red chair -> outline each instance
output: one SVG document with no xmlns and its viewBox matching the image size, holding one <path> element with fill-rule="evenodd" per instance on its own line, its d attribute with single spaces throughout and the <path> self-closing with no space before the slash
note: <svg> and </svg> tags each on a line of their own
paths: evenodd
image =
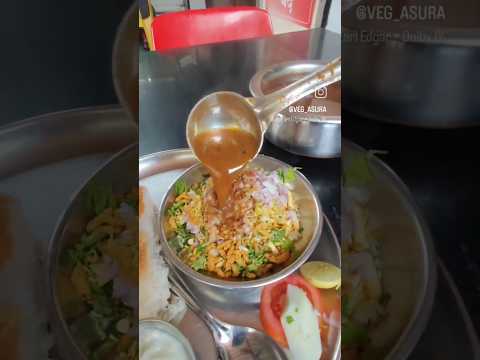
<svg viewBox="0 0 480 360">
<path fill-rule="evenodd" d="M 254 7 L 240 7 L 235 7 L 215 8 L 203 10 L 189 10 L 180 12 L 161 14 L 153 19 L 152 30 L 155 50 L 161 52 L 173 49 L 183 48 L 201 45 L 268 36 L 273 34 L 270 17 L 267 11 Z"/>
</svg>

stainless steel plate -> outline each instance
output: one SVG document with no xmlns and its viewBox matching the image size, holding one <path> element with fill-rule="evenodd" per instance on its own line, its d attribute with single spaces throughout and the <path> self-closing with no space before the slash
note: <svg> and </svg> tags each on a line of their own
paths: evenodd
<svg viewBox="0 0 480 360">
<path fill-rule="evenodd" d="M 43 115 L 15 123 L 0 129 L 0 140 L 3 150 L 0 155 L 0 197 L 9 199 L 6 206 L 12 220 L 9 221 L 13 250 L 9 261 L 0 268 L 0 279 L 3 285 L 0 297 L 0 308 L 13 313 L 17 312 L 22 315 L 18 324 L 20 331 L 18 343 L 25 358 L 46 358 L 55 340 L 48 331 L 47 321 L 46 280 L 46 268 L 48 240 L 60 215 L 69 202 L 71 193 L 102 163 L 114 153 L 137 139 L 137 131 L 118 106 L 93 107 Z"/>
<path fill-rule="evenodd" d="M 140 184 L 148 188 L 157 207 L 160 207 L 163 198 L 170 185 L 177 179 L 180 174 L 193 164 L 198 162 L 191 151 L 187 149 L 180 149 L 161 152 L 141 157 L 139 164 L 139 174 Z M 227 303 L 222 302 L 220 298 L 217 302 L 205 301 L 206 298 L 215 298 L 215 294 L 204 294 L 197 288 L 192 285 L 192 290 L 196 292 L 197 296 L 204 301 L 203 305 L 206 307 L 220 319 L 235 324 L 262 329 L 259 319 L 259 302 L 258 293 L 248 295 L 245 289 L 238 289 L 238 294 L 239 302 L 235 304 Z M 322 237 L 310 259 L 323 260 L 340 266 L 340 249 L 338 241 L 334 232 L 330 226 L 327 218 L 325 218 L 327 225 L 322 233 Z M 340 341 L 338 336 L 335 348 L 328 350 L 333 355 L 332 359 L 336 359 L 339 355 Z"/>
<path fill-rule="evenodd" d="M 138 141 L 138 131 L 133 123 L 129 121 L 122 109 L 117 106 L 102 106 L 93 108 L 85 108 L 46 114 L 21 121 L 0 129 L 0 142 L 3 150 L 0 154 L 0 177 L 12 175 L 20 171 L 26 171 L 34 167 L 75 157 L 104 152 L 112 153 L 129 144 Z"/>
</svg>

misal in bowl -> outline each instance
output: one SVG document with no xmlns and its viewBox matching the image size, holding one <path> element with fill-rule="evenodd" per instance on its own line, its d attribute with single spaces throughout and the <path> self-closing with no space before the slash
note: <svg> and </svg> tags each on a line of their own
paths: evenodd
<svg viewBox="0 0 480 360">
<path fill-rule="evenodd" d="M 279 278 L 292 272 L 305 261 L 313 250 L 321 230 L 320 206 L 308 180 L 298 171 L 279 161 L 265 156 L 259 156 L 248 165 L 235 179 L 230 196 L 225 207 L 221 211 L 218 207 L 212 180 L 203 165 L 196 165 L 186 171 L 170 188 L 164 200 L 161 212 L 161 223 L 163 239 L 167 244 L 167 257 L 171 258 L 182 270 L 205 282 L 207 277 L 223 280 L 258 280 L 280 273 Z"/>
</svg>

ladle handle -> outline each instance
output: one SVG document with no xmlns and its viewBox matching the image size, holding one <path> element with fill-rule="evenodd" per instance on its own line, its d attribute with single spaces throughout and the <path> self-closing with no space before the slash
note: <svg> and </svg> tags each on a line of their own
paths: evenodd
<svg viewBox="0 0 480 360">
<path fill-rule="evenodd" d="M 289 106 L 295 103 L 299 100 L 319 89 L 341 80 L 341 58 L 339 57 L 330 62 L 321 70 L 316 71 L 295 82 L 284 88 L 262 97 L 257 97 L 252 99 L 252 105 L 256 113 L 262 124 L 263 132 L 267 129 L 274 116 Z"/>
<path fill-rule="evenodd" d="M 170 282 L 173 291 L 184 300 L 186 304 L 190 309 L 190 310 L 203 320 L 205 324 L 210 330 L 215 340 L 218 359 L 216 360 L 228 360 L 228 355 L 219 342 L 222 338 L 223 333 L 226 331 L 221 323 L 216 320 L 206 309 L 201 308 L 195 295 L 189 290 L 188 286 L 173 266 L 169 264 L 170 266 L 168 278 Z"/>
</svg>

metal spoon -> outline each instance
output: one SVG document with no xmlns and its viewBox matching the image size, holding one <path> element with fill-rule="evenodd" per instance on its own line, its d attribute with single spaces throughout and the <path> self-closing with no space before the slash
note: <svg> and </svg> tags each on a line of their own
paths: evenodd
<svg viewBox="0 0 480 360">
<path fill-rule="evenodd" d="M 239 128 L 249 132 L 257 138 L 257 155 L 263 144 L 263 136 L 275 115 L 304 97 L 323 87 L 327 86 L 341 79 L 341 59 L 337 58 L 330 62 L 321 70 L 315 72 L 282 89 L 265 96 L 252 98 L 247 98 L 235 92 L 221 91 L 210 94 L 198 101 L 189 114 L 186 127 L 187 140 L 190 148 L 197 154 L 193 145 L 193 140 L 198 134 L 210 130 L 222 128 Z"/>
<path fill-rule="evenodd" d="M 196 296 L 191 292 L 186 284 L 174 267 L 170 264 L 169 279 L 172 289 L 176 294 L 184 299 L 188 307 L 198 316 L 204 321 L 211 331 L 217 346 L 217 351 L 221 360 L 288 360 L 287 356 L 280 346 L 271 338 L 261 331 L 248 327 L 234 325 L 221 321 L 213 316 L 210 312 L 199 306 Z"/>
</svg>

